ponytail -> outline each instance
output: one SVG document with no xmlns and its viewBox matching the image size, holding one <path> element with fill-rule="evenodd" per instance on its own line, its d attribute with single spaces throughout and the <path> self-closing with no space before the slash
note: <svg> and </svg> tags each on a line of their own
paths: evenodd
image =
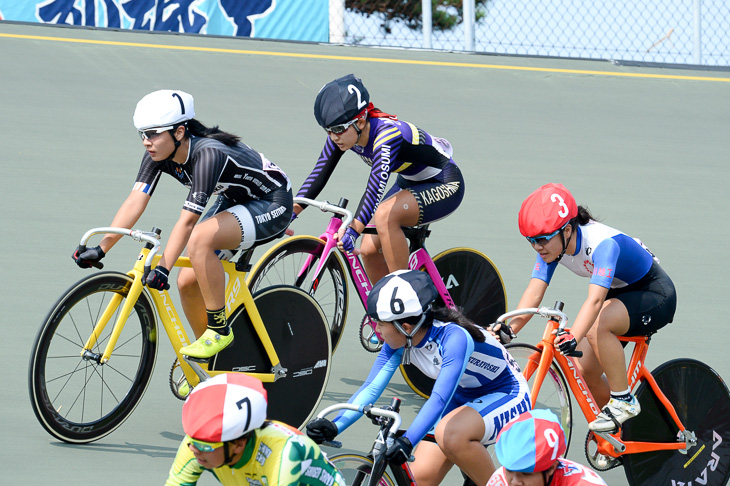
<svg viewBox="0 0 730 486">
<path fill-rule="evenodd" d="M 240 141 L 240 137 L 224 131 L 220 130 L 217 125 L 213 127 L 209 128 L 204 125 L 196 119 L 192 119 L 187 122 L 187 130 L 194 136 L 214 139 L 230 147 L 234 146 Z"/>
<path fill-rule="evenodd" d="M 388 118 L 392 120 L 397 120 L 397 116 L 386 113 L 375 107 L 372 102 L 368 104 L 366 109 L 368 118 Z"/>
</svg>

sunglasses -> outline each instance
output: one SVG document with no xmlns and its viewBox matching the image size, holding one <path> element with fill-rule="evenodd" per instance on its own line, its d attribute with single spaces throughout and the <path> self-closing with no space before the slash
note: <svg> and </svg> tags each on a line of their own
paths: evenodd
<svg viewBox="0 0 730 486">
<path fill-rule="evenodd" d="M 212 442 L 214 443 L 209 442 L 201 441 L 188 437 L 189 444 L 192 444 L 198 451 L 203 452 L 212 452 L 216 449 L 223 446 L 223 442 Z"/>
<path fill-rule="evenodd" d="M 161 134 L 174 128 L 174 126 L 165 126 L 167 127 L 162 127 L 145 130 L 139 130 L 138 133 L 142 140 L 150 140 L 155 138 Z"/>
<path fill-rule="evenodd" d="M 337 135 L 344 133 L 348 128 L 358 120 L 358 118 L 356 118 L 347 123 L 333 126 L 325 128 L 326 133 L 333 133 Z"/>
<path fill-rule="evenodd" d="M 533 237 L 525 237 L 531 244 L 535 244 L 543 246 L 550 240 L 561 232 L 563 228 L 561 228 L 552 233 L 548 235 L 544 235 Z"/>
</svg>

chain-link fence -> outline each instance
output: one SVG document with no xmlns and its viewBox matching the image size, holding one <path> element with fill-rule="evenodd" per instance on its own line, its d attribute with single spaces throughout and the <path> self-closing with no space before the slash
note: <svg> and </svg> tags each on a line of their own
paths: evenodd
<svg viewBox="0 0 730 486">
<path fill-rule="evenodd" d="M 730 66 L 730 0 L 613 0 L 609 2 L 585 0 L 330 0 L 330 42 L 377 46 L 419 48 L 504 54 L 611 60 L 619 62 L 643 62 L 716 66 Z"/>
</svg>

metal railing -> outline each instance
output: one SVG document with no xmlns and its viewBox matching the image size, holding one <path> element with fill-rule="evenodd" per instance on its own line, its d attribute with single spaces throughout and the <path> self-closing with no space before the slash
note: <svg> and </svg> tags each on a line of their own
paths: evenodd
<svg viewBox="0 0 730 486">
<path fill-rule="evenodd" d="M 374 46 L 417 48 L 502 54 L 609 60 L 617 62 L 631 62 L 717 66 L 730 66 L 730 0 L 614 0 L 607 2 L 586 0 L 330 0 L 330 42 Z"/>
</svg>

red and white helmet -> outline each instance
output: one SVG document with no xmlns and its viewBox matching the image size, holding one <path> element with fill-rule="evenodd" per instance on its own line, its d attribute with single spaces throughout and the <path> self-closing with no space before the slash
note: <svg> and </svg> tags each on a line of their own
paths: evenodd
<svg viewBox="0 0 730 486">
<path fill-rule="evenodd" d="M 562 228 L 572 219 L 578 215 L 578 209 L 575 199 L 567 189 L 561 184 L 548 183 L 542 186 L 528 196 L 523 202 L 520 209 L 518 219 L 519 230 L 523 236 L 528 237 L 551 234 Z"/>
<path fill-rule="evenodd" d="M 211 443 L 224 442 L 239 438 L 248 432 L 261 426 L 265 422 L 267 411 L 267 393 L 260 380 L 244 374 L 234 373 L 222 373 L 203 382 L 193 389 L 183 406 L 182 419 L 184 432 L 191 438 Z"/>
</svg>

